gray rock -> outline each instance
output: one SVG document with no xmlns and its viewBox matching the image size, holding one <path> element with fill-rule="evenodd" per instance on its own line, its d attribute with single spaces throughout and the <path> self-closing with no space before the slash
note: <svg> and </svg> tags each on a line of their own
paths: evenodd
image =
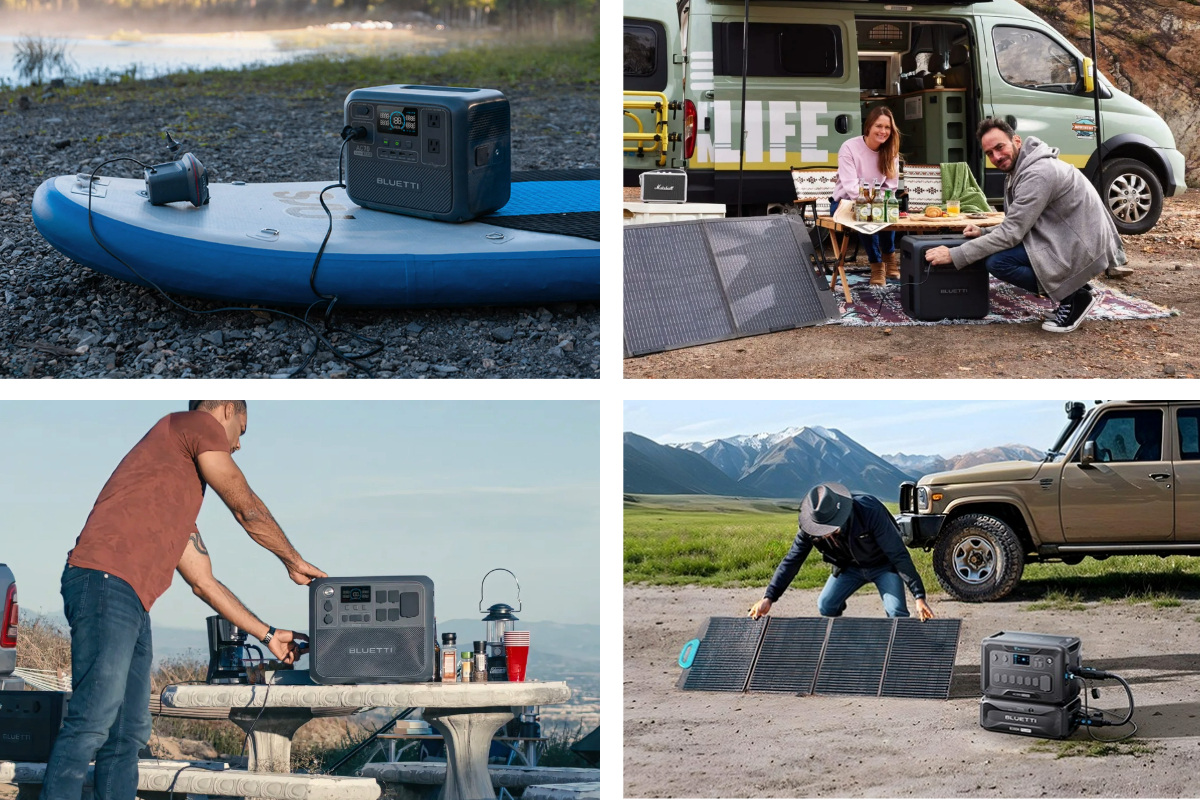
<svg viewBox="0 0 1200 800">
<path fill-rule="evenodd" d="M 501 343 L 507 343 L 512 341 L 515 332 L 512 327 L 505 326 L 503 327 L 498 327 L 491 330 L 491 335 L 494 341 Z"/>
<path fill-rule="evenodd" d="M 224 346 L 224 336 L 223 332 L 219 330 L 214 330 L 201 335 L 201 338 L 218 347 Z"/>
<path fill-rule="evenodd" d="M 238 330 L 231 330 L 225 333 L 225 338 L 231 340 L 245 340 L 251 337 L 247 334 Z"/>
<path fill-rule="evenodd" d="M 428 363 L 420 361 L 415 361 L 412 365 L 413 372 L 419 373 L 423 373 L 428 371 L 430 367 Z"/>
<path fill-rule="evenodd" d="M 87 332 L 77 343 L 77 347 L 84 346 L 90 346 L 99 342 L 101 337 L 97 333 L 91 332 Z"/>
<path fill-rule="evenodd" d="M 415 322 L 414 322 L 405 327 L 405 331 L 413 335 L 417 335 L 421 333 L 425 328 L 425 327 Z"/>
<path fill-rule="evenodd" d="M 282 332 L 287 330 L 288 326 L 288 320 L 284 319 L 278 319 L 267 325 L 267 330 L 273 332 Z"/>
<path fill-rule="evenodd" d="M 5 238 L 0 244 L 0 254 L 16 246 L 12 238 Z"/>
<path fill-rule="evenodd" d="M 167 323 L 163 321 L 159 320 L 155 320 L 146 324 L 146 329 L 153 331 L 159 331 L 164 329 L 167 327 Z"/>
<path fill-rule="evenodd" d="M 436 365 L 432 368 L 436 371 L 440 373 L 447 374 L 458 372 L 459 368 L 455 366 L 447 365 Z"/>
<path fill-rule="evenodd" d="M 111 345 L 115 344 L 119 341 L 117 334 L 114 332 L 108 335 L 103 341 L 102 344 L 107 345 Z"/>
<path fill-rule="evenodd" d="M 60 124 L 64 121 L 60 118 L 56 117 L 51 117 L 43 120 L 43 124 Z"/>
<path fill-rule="evenodd" d="M 140 352 L 144 353 L 148 353 L 155 349 L 155 343 L 153 339 L 149 339 L 137 348 Z"/>
<path fill-rule="evenodd" d="M 4 293 L 6 303 L 12 305 L 17 299 L 17 295 L 12 292 L 6 289 Z"/>
<path fill-rule="evenodd" d="M 550 356 L 559 357 L 563 357 L 563 349 L 561 345 L 556 346 L 552 347 L 547 351 Z"/>
</svg>

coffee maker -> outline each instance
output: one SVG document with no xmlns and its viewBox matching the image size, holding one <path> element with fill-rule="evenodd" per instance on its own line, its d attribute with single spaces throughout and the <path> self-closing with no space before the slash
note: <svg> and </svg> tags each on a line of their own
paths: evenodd
<svg viewBox="0 0 1200 800">
<path fill-rule="evenodd" d="M 207 624 L 210 659 L 206 682 L 210 684 L 221 684 L 248 683 L 247 674 L 245 666 L 246 652 L 251 649 L 257 651 L 260 663 L 262 659 L 261 649 L 256 646 L 246 644 L 247 633 L 232 623 L 218 616 L 211 616 L 206 619 Z"/>
</svg>

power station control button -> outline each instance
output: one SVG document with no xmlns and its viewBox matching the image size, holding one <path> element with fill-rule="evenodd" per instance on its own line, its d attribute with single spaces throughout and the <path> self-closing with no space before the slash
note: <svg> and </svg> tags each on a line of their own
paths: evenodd
<svg viewBox="0 0 1200 800">
<path fill-rule="evenodd" d="M 333 610 L 333 606 L 332 602 L 327 600 L 323 605 L 324 610 L 328 612 Z"/>
<path fill-rule="evenodd" d="M 390 590 L 388 593 L 387 602 L 391 604 L 395 604 L 400 602 L 400 592 L 397 590 Z"/>
<path fill-rule="evenodd" d="M 369 106 L 365 105 L 355 105 L 352 110 L 355 117 L 371 117 L 371 110 Z"/>
<path fill-rule="evenodd" d="M 389 621 L 398 621 L 400 618 L 400 609 L 394 607 L 387 610 L 387 617 Z"/>
<path fill-rule="evenodd" d="M 376 594 L 376 604 L 382 604 L 386 602 L 387 592 L 384 590 L 377 590 L 375 594 Z"/>
<path fill-rule="evenodd" d="M 415 592 L 403 592 L 400 597 L 400 615 L 405 618 L 410 618 L 417 617 L 420 613 L 419 593 Z"/>
<path fill-rule="evenodd" d="M 475 166 L 479 167 L 487 165 L 489 158 L 490 150 L 490 146 L 486 145 L 480 145 L 475 148 Z"/>
<path fill-rule="evenodd" d="M 1049 676 L 1045 675 L 1040 676 L 1040 684 L 1039 688 L 1043 691 L 1049 691 L 1051 687 L 1051 681 Z"/>
<path fill-rule="evenodd" d="M 332 624 L 334 620 L 332 615 L 324 615 L 323 622 L 326 624 Z"/>
<path fill-rule="evenodd" d="M 343 614 L 341 617 L 341 621 L 344 623 L 348 621 L 348 616 Z"/>
<path fill-rule="evenodd" d="M 414 150 L 414 141 L 411 139 L 401 140 L 401 148 L 404 150 Z"/>
<path fill-rule="evenodd" d="M 382 622 L 386 620 L 387 614 L 387 609 L 376 609 L 375 616 L 376 614 L 376 621 Z"/>
</svg>

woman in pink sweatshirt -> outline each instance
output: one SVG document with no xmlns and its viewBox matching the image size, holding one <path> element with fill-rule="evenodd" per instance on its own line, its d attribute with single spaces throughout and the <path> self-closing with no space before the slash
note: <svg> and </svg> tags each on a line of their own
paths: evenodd
<svg viewBox="0 0 1200 800">
<path fill-rule="evenodd" d="M 840 147 L 838 155 L 838 177 L 831 205 L 831 214 L 835 211 L 839 202 L 856 200 L 862 182 L 882 182 L 882 188 L 895 190 L 898 186 L 900 134 L 888 107 L 878 106 L 868 114 L 864 125 L 865 135 L 848 140 Z M 870 285 L 886 285 L 886 278 L 900 278 L 899 258 L 895 248 L 895 235 L 892 230 L 872 235 L 859 234 L 861 246 L 866 250 L 871 267 Z"/>
</svg>

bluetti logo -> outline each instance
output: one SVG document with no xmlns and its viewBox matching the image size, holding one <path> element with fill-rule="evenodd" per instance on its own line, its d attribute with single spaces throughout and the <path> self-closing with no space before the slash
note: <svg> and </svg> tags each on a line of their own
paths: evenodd
<svg viewBox="0 0 1200 800">
<path fill-rule="evenodd" d="M 395 654 L 395 647 L 379 647 L 363 648 L 351 647 L 348 652 L 352 655 L 387 654 Z"/>
<path fill-rule="evenodd" d="M 381 177 L 376 178 L 377 184 L 417 192 L 421 191 L 420 183 L 415 182 L 392 180 L 388 180 Z"/>
</svg>

